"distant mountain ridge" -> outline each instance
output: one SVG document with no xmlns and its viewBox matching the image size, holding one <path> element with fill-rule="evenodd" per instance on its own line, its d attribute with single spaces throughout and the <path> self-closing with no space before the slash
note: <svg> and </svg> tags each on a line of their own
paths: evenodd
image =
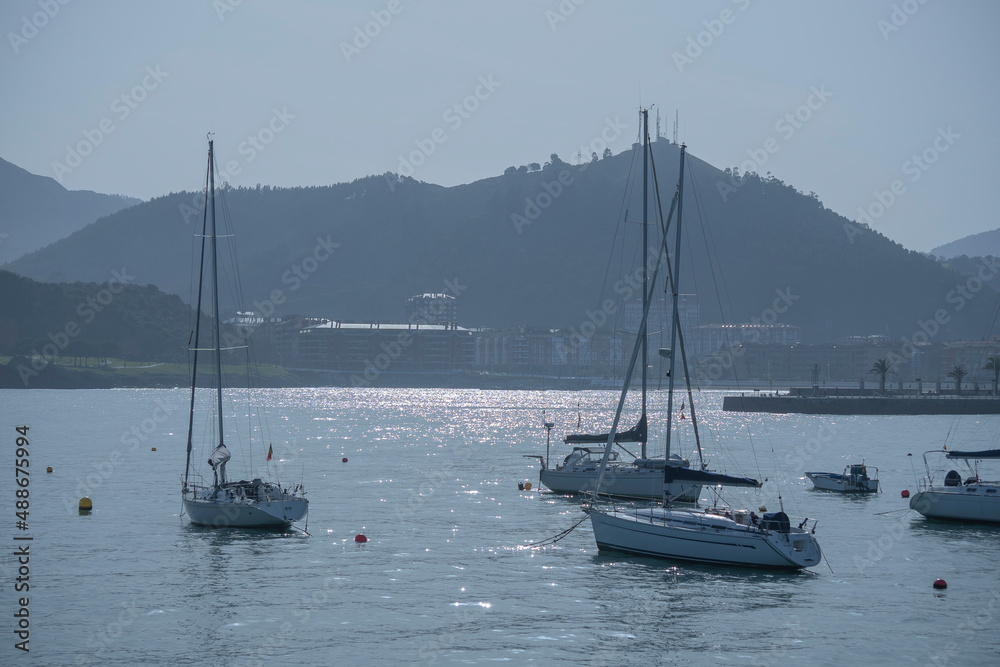
<svg viewBox="0 0 1000 667">
<path fill-rule="evenodd" d="M 988 256 L 1000 256 L 1000 228 L 967 236 L 937 247 L 929 252 L 939 259 L 950 259 L 964 255 L 969 257 Z"/>
<path fill-rule="evenodd" d="M 138 199 L 116 195 L 101 194 L 89 191 L 69 191 L 52 178 L 36 175 L 0 158 L 0 252 L 0 264 L 8 262 L 63 238 L 104 216 L 140 202 Z"/>
<path fill-rule="evenodd" d="M 262 314 L 299 314 L 372 322 L 405 320 L 404 301 L 413 294 L 445 291 L 459 297 L 459 323 L 470 326 L 504 327 L 524 324 L 548 327 L 578 327 L 604 318 L 606 327 L 622 327 L 603 304 L 634 266 L 641 208 L 634 156 L 629 152 L 574 166 L 553 157 L 541 170 L 509 169 L 504 175 L 447 188 L 389 174 L 323 187 L 226 189 L 224 212 L 236 222 L 245 300 Z M 718 169 L 689 154 L 685 192 L 685 252 L 682 291 L 699 293 L 701 322 L 774 321 L 801 326 L 805 343 L 845 336 L 879 334 L 910 338 L 943 308 L 935 339 L 980 338 L 992 304 L 985 297 L 964 299 L 960 309 L 950 297 L 964 280 L 959 274 L 823 207 L 819 200 L 773 178 Z M 192 246 L 201 194 L 173 193 L 109 215 L 64 239 L 7 265 L 7 269 L 43 281 L 104 281 L 123 266 L 136 275 L 136 283 L 154 283 L 166 292 L 189 295 Z M 663 206 L 668 208 L 677 178 L 679 147 L 663 141 L 652 144 Z M 772 307 L 777 295 L 785 299 L 780 312 Z"/>
</svg>

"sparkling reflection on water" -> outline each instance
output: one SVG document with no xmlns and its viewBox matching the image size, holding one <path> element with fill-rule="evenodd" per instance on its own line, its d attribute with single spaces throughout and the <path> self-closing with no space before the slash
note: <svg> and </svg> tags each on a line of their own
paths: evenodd
<svg viewBox="0 0 1000 667">
<path fill-rule="evenodd" d="M 639 664 L 777 664 L 796 660 L 814 664 L 935 664 L 934 660 L 994 662 L 999 652 L 1000 580 L 995 566 L 1000 528 L 934 523 L 908 512 L 899 490 L 913 487 L 922 451 L 940 446 L 950 430 L 960 435 L 954 447 L 996 447 L 997 418 L 740 415 L 721 412 L 721 394 L 708 391 L 697 396 L 712 468 L 769 478 L 763 490 L 735 493 L 751 506 L 778 507 L 778 492 L 791 516 L 819 519 L 818 535 L 829 563 L 806 573 L 780 573 L 701 566 L 597 552 L 588 521 L 553 546 L 535 550 L 517 547 L 557 534 L 582 518 L 579 500 L 517 489 L 518 481 L 537 481 L 537 464 L 521 455 L 545 453 L 542 411 L 557 424 L 553 434 L 607 426 L 615 392 L 297 389 L 266 391 L 271 438 L 283 484 L 305 483 L 311 503 L 307 537 L 298 533 L 203 530 L 180 519 L 179 477 L 184 468 L 185 390 L 3 391 L 3 429 L 12 445 L 16 423 L 31 426 L 31 659 L 40 664 L 325 664 L 527 662 L 598 665 Z M 884 494 L 859 497 L 812 490 L 804 470 L 835 471 L 860 458 L 879 468 Z M 265 466 L 263 453 L 241 437 L 229 474 L 252 477 Z M 15 610 L 11 561 L 5 561 L 4 610 Z M 96 511 L 84 518 L 75 509 L 80 495 L 92 497 Z M 679 424 L 682 454 L 693 454 L 688 423 Z M 13 505 L 13 474 L 8 474 L 0 495 Z M 3 661 L 20 656 L 8 634 Z M 930 583 L 942 576 L 949 590 L 935 593 Z M 565 455 L 566 447 L 553 437 L 553 457 Z M 658 412 L 653 415 L 653 433 L 662 438 Z"/>
</svg>

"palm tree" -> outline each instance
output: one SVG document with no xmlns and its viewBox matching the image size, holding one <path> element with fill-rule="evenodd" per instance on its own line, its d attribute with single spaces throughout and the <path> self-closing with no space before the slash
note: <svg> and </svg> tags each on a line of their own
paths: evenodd
<svg viewBox="0 0 1000 667">
<path fill-rule="evenodd" d="M 998 391 L 998 383 L 1000 383 L 1000 354 L 995 354 L 987 357 L 986 363 L 983 370 L 992 371 L 994 375 L 993 386 L 993 395 L 997 397 Z"/>
<path fill-rule="evenodd" d="M 879 390 L 881 394 L 885 394 L 885 387 L 886 375 L 893 370 L 893 365 L 888 362 L 886 358 L 880 358 L 874 363 L 872 368 L 866 373 L 880 376 L 880 388 Z"/>
<path fill-rule="evenodd" d="M 947 377 L 951 377 L 955 380 L 956 390 L 956 394 L 961 394 L 961 387 L 962 381 L 967 374 L 968 376 L 968 370 L 961 364 L 959 364 L 954 366 L 952 370 L 947 373 Z"/>
</svg>

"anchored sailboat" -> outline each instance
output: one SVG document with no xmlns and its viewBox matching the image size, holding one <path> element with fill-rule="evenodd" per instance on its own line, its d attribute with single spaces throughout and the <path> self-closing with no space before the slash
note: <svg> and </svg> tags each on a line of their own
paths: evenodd
<svg viewBox="0 0 1000 667">
<path fill-rule="evenodd" d="M 641 414 L 635 426 L 628 430 L 615 433 L 613 440 L 616 447 L 606 459 L 603 477 L 600 468 L 601 448 L 586 446 L 606 443 L 609 438 L 609 434 L 569 434 L 563 440 L 574 448 L 555 468 L 550 466 L 547 445 L 545 458 L 535 455 L 525 455 L 529 458 L 537 458 L 540 464 L 539 481 L 549 489 L 559 493 L 591 493 L 596 489 L 602 494 L 623 498 L 646 499 L 659 498 L 663 492 L 663 472 L 666 467 L 690 467 L 690 461 L 675 454 L 661 458 L 647 456 L 648 423 L 647 412 L 647 361 L 641 363 Z M 648 120 L 644 112 L 643 132 L 644 136 L 643 146 L 642 297 L 643 311 L 647 314 L 650 304 L 648 273 L 648 203 L 649 199 L 648 184 L 649 145 Z M 678 481 L 670 484 L 668 490 L 676 501 L 697 502 L 702 486 L 694 481 Z M 636 338 L 642 343 L 641 355 L 644 360 L 648 360 L 648 318 L 643 316 Z M 635 455 L 625 448 L 626 444 L 639 444 L 639 456 Z M 619 457 L 620 452 L 632 457 L 632 460 Z M 626 390 L 631 382 L 630 377 L 624 384 Z M 599 490 L 597 484 L 599 475 L 602 481 Z M 692 421 L 695 416 L 692 403 Z M 701 458 L 700 443 L 697 449 Z M 546 424 L 550 435 L 552 429 Z"/>
<path fill-rule="evenodd" d="M 224 441 L 222 353 L 219 306 L 219 281 L 215 194 L 215 170 L 213 142 L 209 139 L 208 168 L 204 216 L 201 237 L 201 260 L 198 283 L 195 328 L 192 337 L 192 371 L 190 409 L 187 440 L 187 457 L 182 486 L 182 497 L 184 510 L 193 524 L 215 527 L 278 528 L 287 527 L 304 517 L 308 510 L 308 502 L 300 486 L 290 491 L 275 483 L 257 478 L 250 481 L 228 481 L 225 467 L 232 456 Z M 211 485 L 194 482 L 191 461 L 193 447 L 199 361 L 199 352 L 211 353 L 214 364 L 214 408 L 217 418 L 217 443 L 208 460 L 214 477 Z M 202 304 L 206 291 L 210 292 L 213 314 L 209 333 L 202 334 Z M 203 338 L 208 338 L 208 347 L 203 346 Z M 205 279 L 206 268 L 209 273 L 207 286 Z M 268 461 L 272 457 L 269 446 Z"/>
<path fill-rule="evenodd" d="M 1000 449 L 965 451 L 932 450 L 924 453 L 924 460 L 927 474 L 920 483 L 920 490 L 910 498 L 909 506 L 928 518 L 983 522 L 1000 522 L 1000 481 L 985 481 L 980 479 L 979 463 L 986 460 L 1000 462 Z M 942 453 L 951 461 L 961 461 L 969 466 L 966 479 L 956 470 L 949 470 L 944 477 L 943 484 L 935 484 L 927 459 L 927 454 Z"/>
<path fill-rule="evenodd" d="M 717 564 L 797 569 L 818 565 L 822 551 L 812 532 L 804 528 L 808 518 L 796 527 L 784 512 L 765 513 L 760 517 L 747 510 L 735 510 L 729 507 L 678 509 L 671 507 L 670 484 L 681 483 L 759 488 L 762 484 L 756 480 L 689 468 L 665 466 L 663 470 L 663 505 L 644 508 L 626 508 L 606 507 L 598 504 L 598 494 L 594 492 L 592 504 L 584 510 L 589 513 L 598 549 Z M 666 453 L 670 453 L 671 423 L 677 355 L 672 353 L 680 338 L 678 310 L 678 288 L 684 172 L 686 146 L 680 145 L 680 171 L 676 203 L 677 218 L 675 231 L 674 268 L 668 279 L 673 306 L 669 348 L 661 350 L 661 355 L 670 360 L 667 401 Z M 606 472 L 625 398 L 623 389 L 600 467 L 601 476 Z M 633 373 L 642 342 L 636 339 L 625 381 L 626 389 Z M 648 319 L 648 300 L 644 309 L 643 320 Z M 658 263 L 653 276 L 654 285 L 659 267 Z M 664 234 L 664 252 L 668 240 Z M 600 475 L 596 487 L 601 488 Z"/>
</svg>

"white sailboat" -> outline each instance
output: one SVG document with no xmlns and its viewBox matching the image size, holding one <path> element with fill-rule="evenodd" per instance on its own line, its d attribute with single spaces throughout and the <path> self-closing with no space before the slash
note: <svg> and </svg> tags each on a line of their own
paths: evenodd
<svg viewBox="0 0 1000 667">
<path fill-rule="evenodd" d="M 958 451 L 936 450 L 925 452 L 923 456 L 927 475 L 921 480 L 919 490 L 910 498 L 909 507 L 929 518 L 994 523 L 1000 522 L 1000 481 L 983 481 L 979 474 L 980 462 L 987 460 L 1000 461 L 1000 449 L 975 451 Z M 956 470 L 950 470 L 944 475 L 943 484 L 935 484 L 927 458 L 927 454 L 944 454 L 949 461 L 963 461 L 969 468 L 966 479 Z"/>
<path fill-rule="evenodd" d="M 690 467 L 690 461 L 675 454 L 662 457 L 647 456 L 648 421 L 647 416 L 647 362 L 641 363 L 641 414 L 634 428 L 614 434 L 614 442 L 616 447 L 604 463 L 604 474 L 600 475 L 600 460 L 603 449 L 585 446 L 602 444 L 608 440 L 608 434 L 568 434 L 563 443 L 574 446 L 559 465 L 551 467 L 547 437 L 546 458 L 536 455 L 526 455 L 527 458 L 538 458 L 540 465 L 538 481 L 553 492 L 571 494 L 589 494 L 596 490 L 602 494 L 621 498 L 642 499 L 659 499 L 663 492 L 663 471 L 665 467 Z M 648 200 L 649 135 L 644 125 L 643 157 L 642 272 L 643 310 L 649 311 L 648 272 Z M 689 481 L 670 482 L 668 491 L 676 501 L 697 502 L 701 491 L 701 484 Z M 648 359 L 648 335 L 647 318 L 643 317 L 637 335 L 642 344 L 642 359 Z M 639 445 L 638 457 L 624 446 L 630 443 Z M 697 423 L 692 401 L 692 423 Z M 701 455 L 700 443 L 697 443 L 699 459 Z M 597 489 L 597 480 L 601 477 L 601 487 Z M 546 423 L 548 430 L 551 436 L 551 427 Z"/>
<path fill-rule="evenodd" d="M 751 511 L 728 508 L 674 508 L 668 489 L 673 482 L 695 482 L 707 485 L 761 487 L 757 480 L 686 468 L 668 466 L 663 469 L 664 493 L 662 505 L 645 508 L 618 508 L 601 505 L 595 492 L 591 506 L 584 510 L 589 513 L 598 549 L 706 563 L 788 569 L 801 569 L 819 564 L 822 556 L 820 547 L 814 536 L 815 522 L 811 531 L 805 528 L 808 518 L 795 527 L 784 512 L 765 513 L 759 518 Z M 684 166 L 686 148 L 682 144 L 679 183 L 676 198 L 677 221 L 673 272 L 668 278 L 673 300 L 673 315 L 670 334 L 670 347 L 660 352 L 670 360 L 666 439 L 669 456 L 676 357 L 672 352 L 678 340 L 678 288 Z M 605 449 L 601 472 L 606 469 L 625 398 L 623 390 Z M 637 338 L 626 375 L 626 388 L 634 369 L 640 343 Z M 642 318 L 648 318 L 648 302 Z M 659 269 L 657 263 L 653 283 Z"/>
<path fill-rule="evenodd" d="M 213 142 L 209 140 L 208 166 L 205 206 L 201 236 L 201 259 L 197 296 L 195 329 L 192 336 L 192 369 L 191 396 L 187 441 L 187 460 L 182 485 L 182 498 L 184 510 L 192 524 L 214 527 L 285 528 L 307 515 L 308 504 L 300 485 L 290 491 L 273 482 L 256 478 L 251 481 L 229 481 L 225 467 L 232 456 L 225 443 L 223 423 L 223 401 L 222 352 L 219 309 L 219 281 L 216 216 L 215 211 L 215 169 Z M 213 473 L 212 484 L 194 482 L 191 463 L 194 435 L 199 359 L 199 352 L 211 353 L 214 364 L 214 408 L 217 418 L 217 443 L 208 461 Z M 207 336 L 202 333 L 202 304 L 205 292 L 210 290 L 213 314 Z M 267 457 L 269 461 L 272 453 L 269 445 Z M 209 274 L 208 285 L 205 279 L 206 269 Z M 204 346 L 203 338 L 207 338 L 208 346 Z"/>
</svg>

